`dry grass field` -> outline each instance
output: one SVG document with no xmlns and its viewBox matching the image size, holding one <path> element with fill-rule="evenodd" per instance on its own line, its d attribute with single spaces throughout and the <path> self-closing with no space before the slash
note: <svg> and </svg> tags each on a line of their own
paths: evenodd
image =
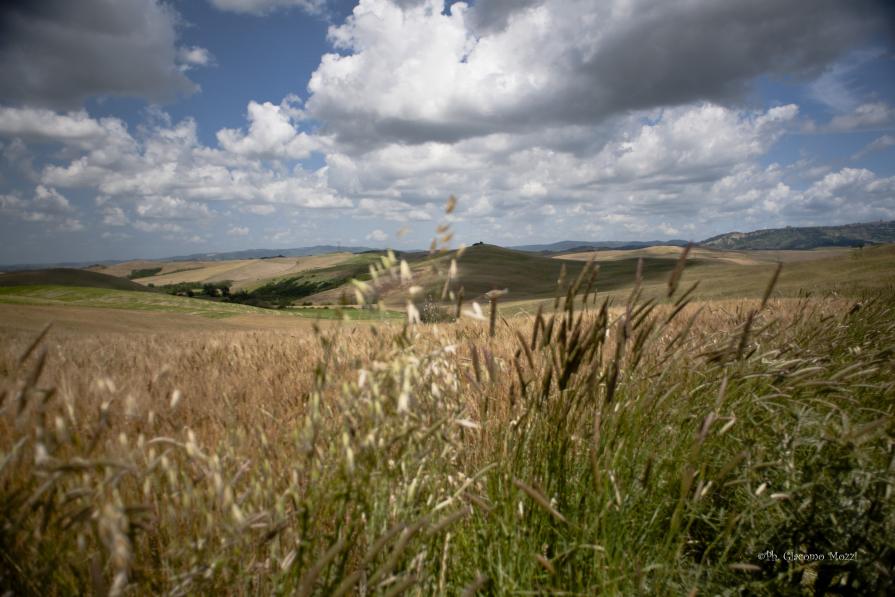
<svg viewBox="0 0 895 597">
<path fill-rule="evenodd" d="M 358 320 L 377 321 L 402 317 L 401 312 L 364 310 L 350 307 L 263 309 L 241 304 L 186 298 L 162 293 L 123 291 L 105 288 L 46 285 L 0 286 L 0 330 L 28 329 L 35 331 L 52 321 L 57 327 L 90 331 L 113 329 L 121 332 L 178 329 L 205 329 L 210 330 L 268 328 L 288 329 L 296 326 L 304 328 L 312 320 Z"/>
<path fill-rule="evenodd" d="M 721 250 L 697 246 L 690 249 L 690 259 L 709 260 L 744 265 L 757 265 L 776 262 L 793 263 L 805 261 L 824 260 L 849 254 L 854 249 L 846 248 L 827 248 L 808 250 L 773 251 L 767 250 L 740 251 L 732 250 Z M 592 258 L 598 262 L 645 257 L 656 257 L 677 259 L 683 251 L 684 247 L 659 245 L 641 249 L 621 250 L 588 251 L 562 254 L 555 257 L 556 259 L 586 261 Z"/>
<path fill-rule="evenodd" d="M 56 304 L 0 304 L 0 585 L 16 594 L 271 594 L 326 595 L 469 594 L 885 594 L 893 589 L 895 456 L 895 288 L 883 249 L 866 266 L 826 265 L 832 274 L 850 276 L 850 293 L 769 290 L 775 269 L 762 265 L 744 297 L 706 300 L 686 289 L 712 266 L 671 267 L 628 283 L 625 296 L 595 294 L 591 268 L 582 264 L 542 314 L 497 317 L 492 336 L 487 315 L 436 324 L 310 322 L 286 315 L 236 314 L 222 319 L 186 313 Z M 384 258 L 372 281 L 356 285 L 360 295 L 375 299 L 379 282 L 410 292 L 416 281 L 412 271 Z M 786 551 L 825 558 L 783 559 Z M 712 297 L 711 280 L 703 278 L 699 290 Z M 41 334 L 42 322 L 51 317 L 58 322 Z"/>
<path fill-rule="evenodd" d="M 551 256 L 520 252 L 490 245 L 468 247 L 458 265 L 457 285 L 463 287 L 466 299 L 482 301 L 485 293 L 493 289 L 506 289 L 510 292 L 504 300 L 516 310 L 534 313 L 537 307 L 551 304 L 557 281 L 564 267 L 568 277 L 575 277 L 590 259 L 600 266 L 598 289 L 617 300 L 624 298 L 630 289 L 638 263 L 642 260 L 643 285 L 647 296 L 659 296 L 666 279 L 683 249 L 672 246 L 658 246 L 641 249 L 583 252 Z M 688 256 L 689 279 L 704 282 L 701 297 L 718 299 L 759 296 L 764 282 L 779 262 L 785 264 L 777 289 L 783 296 L 796 296 L 801 292 L 836 292 L 847 295 L 892 284 L 894 277 L 890 262 L 895 260 L 895 249 L 891 245 L 864 249 L 833 248 L 785 251 L 733 251 L 693 247 Z M 351 277 L 365 277 L 368 266 L 380 256 L 335 253 L 311 257 L 240 260 L 217 262 L 165 262 L 135 261 L 103 268 L 103 273 L 124 277 L 135 271 L 161 269 L 156 275 L 134 279 L 141 285 L 195 284 L 232 282 L 231 291 L 256 290 L 265 284 L 293 280 L 299 283 L 326 284 L 330 288 L 291 300 L 293 304 L 306 303 L 334 305 L 355 297 Z M 441 297 L 443 275 L 450 258 L 444 255 L 428 256 L 424 253 L 412 256 L 410 267 L 425 294 L 437 301 Z M 401 285 L 383 285 L 380 299 L 392 309 L 402 309 L 406 301 Z"/>
<path fill-rule="evenodd" d="M 457 264 L 457 287 L 462 286 L 467 300 L 485 301 L 484 294 L 493 289 L 508 289 L 503 301 L 511 313 L 522 312 L 533 314 L 538 308 L 552 305 L 557 282 L 564 268 L 568 278 L 574 279 L 591 259 L 599 268 L 596 286 L 600 292 L 616 301 L 623 300 L 630 291 L 639 262 L 642 269 L 644 296 L 660 299 L 667 279 L 683 249 L 679 247 L 652 247 L 638 250 L 585 252 L 550 256 L 521 252 L 490 245 L 468 247 Z M 784 264 L 776 290 L 779 296 L 796 297 L 805 292 L 824 295 L 834 293 L 844 296 L 856 296 L 863 292 L 887 287 L 895 283 L 895 246 L 885 245 L 863 249 L 830 248 L 800 251 L 728 251 L 693 247 L 688 256 L 688 281 L 700 281 L 699 296 L 708 299 L 729 299 L 761 297 L 765 282 L 773 273 L 778 263 Z M 443 274 L 448 268 L 450 256 L 436 256 L 431 258 L 418 258 L 409 265 L 425 295 L 439 300 L 443 285 Z M 307 297 L 315 303 L 336 303 L 345 296 L 353 297 L 353 286 L 348 284 Z M 402 288 L 395 284 L 383 286 L 381 299 L 392 308 L 400 308 L 406 300 Z"/>
<path fill-rule="evenodd" d="M 260 285 L 267 281 L 316 269 L 328 268 L 344 262 L 355 256 L 350 253 L 331 253 L 317 256 L 215 261 L 154 261 L 146 260 L 132 261 L 106 266 L 92 266 L 92 270 L 120 277 L 127 277 L 134 272 L 160 270 L 152 275 L 133 278 L 141 284 L 153 284 L 157 286 L 190 282 L 198 284 L 232 281 L 234 290 L 251 289 Z"/>
<path fill-rule="evenodd" d="M 700 282 L 697 295 L 705 299 L 733 299 L 745 297 L 759 298 L 764 290 L 764 283 L 773 273 L 778 263 L 784 264 L 774 290 L 778 296 L 795 297 L 805 295 L 858 297 L 863 293 L 880 291 L 895 285 L 895 245 L 882 245 L 859 249 L 834 248 L 799 251 L 725 251 L 694 247 L 689 255 L 687 279 L 689 283 Z M 602 271 L 621 263 L 633 261 L 641 255 L 672 262 L 680 256 L 681 249 L 677 247 L 653 247 L 649 249 L 626 252 L 606 251 L 565 255 L 562 260 L 588 261 L 592 258 Z M 597 279 L 597 287 L 616 300 L 623 300 L 629 291 L 630 281 L 620 287 L 613 278 L 600 284 L 602 276 Z M 643 282 L 644 295 L 661 300 L 664 289 L 664 278 L 656 276 Z M 531 311 L 539 302 L 521 302 L 520 307 Z"/>
<path fill-rule="evenodd" d="M 51 321 L 55 333 L 94 336 L 99 336 L 109 333 L 122 334 L 164 334 L 180 332 L 191 334 L 197 332 L 215 332 L 279 330 L 283 331 L 298 330 L 309 332 L 316 319 L 309 317 L 298 317 L 284 316 L 278 312 L 262 313 L 237 313 L 225 318 L 211 318 L 187 312 L 147 311 L 117 309 L 111 313 L 105 309 L 91 307 L 26 305 L 0 304 L 0 332 L 5 340 L 10 340 L 14 334 L 22 333 L 32 336 L 40 332 Z"/>
</svg>

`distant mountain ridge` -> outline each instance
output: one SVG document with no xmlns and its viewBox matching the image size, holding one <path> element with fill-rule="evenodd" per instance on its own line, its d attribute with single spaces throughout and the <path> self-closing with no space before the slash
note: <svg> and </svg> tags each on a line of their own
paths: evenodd
<svg viewBox="0 0 895 597">
<path fill-rule="evenodd" d="M 737 250 L 792 250 L 836 246 L 855 247 L 871 244 L 895 243 L 895 220 L 834 226 L 810 227 L 791 227 L 759 230 L 751 232 L 731 232 L 711 237 L 695 244 L 710 248 Z M 155 259 L 142 259 L 146 261 L 219 261 L 245 259 L 260 259 L 278 257 L 302 257 L 337 252 L 363 253 L 378 250 L 370 247 L 333 245 L 313 245 L 315 246 L 280 249 L 252 249 L 236 251 L 200 253 Z M 569 253 L 599 250 L 616 250 L 639 249 L 655 246 L 686 246 L 688 241 L 677 239 L 664 240 L 634 241 L 593 241 L 567 240 L 546 244 L 532 244 L 507 247 L 518 251 L 536 253 Z M 139 259 L 133 258 L 102 261 L 0 265 L 0 271 L 8 272 L 34 269 L 59 268 L 82 268 L 94 265 L 110 265 Z"/>
<path fill-rule="evenodd" d="M 298 257 L 318 255 L 337 252 L 361 253 L 376 250 L 368 247 L 332 245 L 313 245 L 315 246 L 283 249 L 252 249 L 236 251 L 200 253 L 170 257 L 149 259 L 142 259 L 138 258 L 79 262 L 39 263 L 4 265 L 0 266 L 3 271 L 16 271 L 55 268 L 83 268 L 95 265 L 110 265 L 138 260 L 151 261 L 217 261 L 247 259 L 258 259 L 278 257 Z"/>
<path fill-rule="evenodd" d="M 166 258 L 158 261 L 208 261 L 250 259 L 258 259 L 278 257 L 298 257 L 340 252 L 360 253 L 375 250 L 369 247 L 330 245 L 313 245 L 315 246 L 284 249 L 253 249 L 224 252 L 200 253 Z"/>
<path fill-rule="evenodd" d="M 506 248 L 526 252 L 564 253 L 600 250 L 616 250 L 637 249 L 654 246 L 686 246 L 688 241 L 677 239 L 669 240 L 633 241 L 578 241 L 574 240 L 560 241 L 548 244 L 538 244 L 514 246 Z"/>
<path fill-rule="evenodd" d="M 734 250 L 802 250 L 833 246 L 858 247 L 870 244 L 881 244 L 895 242 L 895 221 L 859 223 L 836 226 L 806 227 L 791 227 L 759 230 L 751 232 L 731 232 L 711 237 L 698 244 L 704 247 Z"/>
</svg>

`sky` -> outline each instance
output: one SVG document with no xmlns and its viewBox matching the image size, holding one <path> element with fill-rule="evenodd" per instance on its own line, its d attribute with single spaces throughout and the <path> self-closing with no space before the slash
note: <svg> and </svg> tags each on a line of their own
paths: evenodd
<svg viewBox="0 0 895 597">
<path fill-rule="evenodd" d="M 869 0 L 480 0 L 466 3 L 418 0 L 26 0 L 0 2 L 0 264 L 98 261 L 238 250 L 334 244 L 405 249 L 425 248 L 442 222 L 453 226 L 456 244 L 482 241 L 507 246 L 563 240 L 700 240 L 722 232 L 895 219 L 895 13 L 886 2 Z M 442 210 L 449 195 L 458 197 L 457 209 L 448 216 Z"/>
</svg>

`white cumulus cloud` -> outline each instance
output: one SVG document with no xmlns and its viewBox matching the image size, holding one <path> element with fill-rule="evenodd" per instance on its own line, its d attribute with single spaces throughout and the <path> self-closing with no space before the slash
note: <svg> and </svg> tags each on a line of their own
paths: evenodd
<svg viewBox="0 0 895 597">
<path fill-rule="evenodd" d="M 43 223 L 57 230 L 66 231 L 79 231 L 85 229 L 79 218 L 73 216 L 77 210 L 73 207 L 69 200 L 54 188 L 38 184 L 31 199 L 23 199 L 15 195 L 8 194 L 0 196 L 0 213 L 26 222 Z"/>
<path fill-rule="evenodd" d="M 890 134 L 886 134 L 879 137 L 864 147 L 853 156 L 852 159 L 856 160 L 861 158 L 868 154 L 880 151 L 884 151 L 890 147 L 895 146 L 895 135 Z"/>
<path fill-rule="evenodd" d="M 303 159 L 308 157 L 313 150 L 319 147 L 319 141 L 303 132 L 299 132 L 292 124 L 292 118 L 302 113 L 294 103 L 294 98 L 287 98 L 281 105 L 275 105 L 269 102 L 259 103 L 252 100 L 248 106 L 249 129 L 247 133 L 233 129 L 222 129 L 216 134 L 222 148 L 238 155 L 265 158 Z"/>
<path fill-rule="evenodd" d="M 880 26 L 872 13 L 831 0 L 763 0 L 718 2 L 703 0 L 681 3 L 658 0 L 542 0 L 535 2 L 479 2 L 472 8 L 458 1 L 445 10 L 442 1 L 399 2 L 391 0 L 361 0 L 345 23 L 330 29 L 329 36 L 339 53 L 326 54 L 309 82 L 308 112 L 326 124 L 326 130 L 358 152 L 390 143 L 449 142 L 496 133 L 515 133 L 565 125 L 593 124 L 630 111 L 708 100 L 718 101 L 741 95 L 751 80 L 762 74 L 815 74 L 864 35 Z"/>
<path fill-rule="evenodd" d="M 831 120 L 828 129 L 834 131 L 847 131 L 864 129 L 869 128 L 875 128 L 895 122 L 895 110 L 889 105 L 884 102 L 874 102 L 860 105 L 851 113 L 836 116 Z"/>
<path fill-rule="evenodd" d="M 378 242 L 383 242 L 387 241 L 389 237 L 387 233 L 380 229 L 375 229 L 369 233 L 366 237 L 367 240 Z"/>
<path fill-rule="evenodd" d="M 214 65 L 214 58 L 210 51 L 205 48 L 194 46 L 189 47 L 186 46 L 178 48 L 177 57 L 180 70 L 184 72 L 196 67 L 204 67 Z"/>
</svg>

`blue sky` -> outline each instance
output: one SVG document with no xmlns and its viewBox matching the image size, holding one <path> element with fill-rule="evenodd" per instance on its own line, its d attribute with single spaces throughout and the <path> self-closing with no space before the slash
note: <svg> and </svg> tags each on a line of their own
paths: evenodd
<svg viewBox="0 0 895 597">
<path fill-rule="evenodd" d="M 697 0 L 680 4 L 654 0 L 481 0 L 464 4 L 426 0 L 83 0 L 4 3 L 0 18 L 0 263 L 91 261 L 233 250 L 333 244 L 404 248 L 428 247 L 449 194 L 459 197 L 458 210 L 449 217 L 460 241 L 510 245 L 561 240 L 694 239 L 732 230 L 895 219 L 895 21 L 885 2 L 821 0 Z"/>
</svg>

